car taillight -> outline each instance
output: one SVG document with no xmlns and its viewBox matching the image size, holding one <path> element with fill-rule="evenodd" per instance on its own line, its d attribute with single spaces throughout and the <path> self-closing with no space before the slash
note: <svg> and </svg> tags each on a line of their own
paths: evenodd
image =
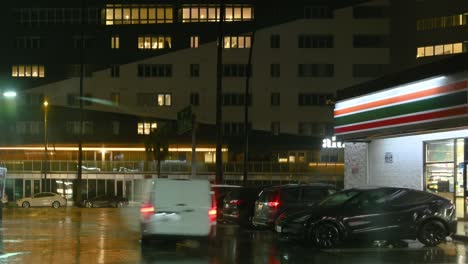
<svg viewBox="0 0 468 264">
<path fill-rule="evenodd" d="M 212 222 L 216 221 L 217 215 L 217 209 L 216 207 L 212 207 L 208 212 L 208 217 L 209 215 L 210 222 Z"/>
<path fill-rule="evenodd" d="M 142 204 L 140 208 L 140 212 L 143 219 L 146 220 L 150 219 L 151 217 L 155 212 L 155 208 L 152 204 L 148 203 L 144 203 L 146 204 Z"/>
<path fill-rule="evenodd" d="M 279 206 L 279 202 L 275 201 L 271 201 L 273 202 L 268 202 L 268 206 L 270 207 L 274 207 L 275 208 Z"/>
<path fill-rule="evenodd" d="M 239 205 L 243 204 L 243 200 L 232 200 L 231 199 L 230 204 Z"/>
</svg>

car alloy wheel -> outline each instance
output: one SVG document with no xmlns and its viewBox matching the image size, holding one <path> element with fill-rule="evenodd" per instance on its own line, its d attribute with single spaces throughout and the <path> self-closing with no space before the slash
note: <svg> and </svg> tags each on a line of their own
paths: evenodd
<svg viewBox="0 0 468 264">
<path fill-rule="evenodd" d="M 29 208 L 30 207 L 30 203 L 28 202 L 23 202 L 22 205 L 23 208 Z"/>
<path fill-rule="evenodd" d="M 60 207 L 60 203 L 58 201 L 54 201 L 52 204 L 52 207 L 55 208 L 59 208 Z"/>
<path fill-rule="evenodd" d="M 123 207 L 123 203 L 122 202 L 118 202 L 117 204 L 116 202 L 116 207 L 118 208 L 122 208 Z"/>
<path fill-rule="evenodd" d="M 427 246 L 435 246 L 443 242 L 445 239 L 447 232 L 445 227 L 444 224 L 439 221 L 435 220 L 431 220 L 422 224 L 419 231 L 418 240 L 422 243 Z"/>
<path fill-rule="evenodd" d="M 86 202 L 85 205 L 86 208 L 92 208 L 93 206 L 92 202 Z"/>
<path fill-rule="evenodd" d="M 330 248 L 338 244 L 339 242 L 339 231 L 337 227 L 333 224 L 329 223 L 320 223 L 312 230 L 313 238 L 313 240 L 318 247 L 325 248 Z"/>
</svg>

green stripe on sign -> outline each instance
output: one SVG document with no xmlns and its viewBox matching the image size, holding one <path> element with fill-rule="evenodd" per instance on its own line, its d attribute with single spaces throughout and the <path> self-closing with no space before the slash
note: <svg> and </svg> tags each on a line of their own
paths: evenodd
<svg viewBox="0 0 468 264">
<path fill-rule="evenodd" d="M 408 103 L 391 106 L 359 113 L 336 118 L 335 119 L 335 127 L 345 125 L 362 122 L 397 116 L 432 110 L 460 105 L 467 104 L 467 90 L 455 93 L 426 99 Z"/>
</svg>

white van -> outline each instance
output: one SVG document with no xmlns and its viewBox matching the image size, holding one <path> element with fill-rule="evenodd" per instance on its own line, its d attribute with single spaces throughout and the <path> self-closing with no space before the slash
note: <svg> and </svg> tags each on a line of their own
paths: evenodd
<svg viewBox="0 0 468 264">
<path fill-rule="evenodd" d="M 155 179 L 149 181 L 146 185 L 145 197 L 140 209 L 141 215 L 141 234 L 142 242 L 146 242 L 149 238 L 181 237 L 204 238 L 210 238 L 215 236 L 217 210 L 210 184 L 208 180 L 181 180 Z"/>
</svg>

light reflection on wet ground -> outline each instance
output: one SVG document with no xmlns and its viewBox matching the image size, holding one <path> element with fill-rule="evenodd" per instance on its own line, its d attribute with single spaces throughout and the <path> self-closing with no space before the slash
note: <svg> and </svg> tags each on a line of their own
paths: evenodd
<svg viewBox="0 0 468 264">
<path fill-rule="evenodd" d="M 0 243 L 0 263 L 134 263 L 207 263 L 211 264 L 224 263 L 365 263 L 467 263 L 466 248 L 464 243 L 448 242 L 438 247 L 426 248 L 415 242 L 411 242 L 408 247 L 400 248 L 361 246 L 347 246 L 336 249 L 318 250 L 304 244 L 278 242 L 274 233 L 267 231 L 242 230 L 234 226 L 219 225 L 217 240 L 210 244 L 199 245 L 183 242 L 178 243 L 156 242 L 142 248 L 139 241 L 139 216 L 137 208 L 110 209 L 63 208 L 57 209 L 48 208 L 12 209 L 4 209 Z"/>
</svg>

